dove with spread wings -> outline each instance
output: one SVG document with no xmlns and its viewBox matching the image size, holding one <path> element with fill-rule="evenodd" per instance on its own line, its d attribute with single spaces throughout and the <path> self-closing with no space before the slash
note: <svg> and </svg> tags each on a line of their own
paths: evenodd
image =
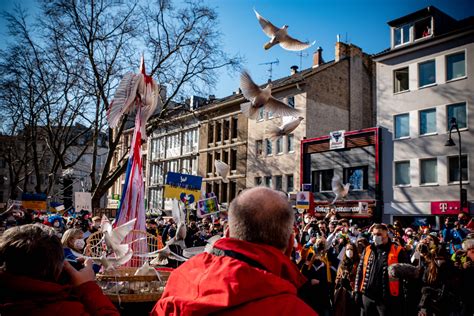
<svg viewBox="0 0 474 316">
<path fill-rule="evenodd" d="M 276 126 L 272 128 L 270 128 L 269 132 L 270 136 L 272 139 L 289 134 L 296 129 L 304 118 L 302 117 L 297 117 L 285 123 L 280 126 Z"/>
<path fill-rule="evenodd" d="M 276 116 L 298 116 L 299 111 L 278 100 L 271 95 L 271 82 L 262 90 L 251 78 L 247 71 L 241 72 L 240 85 L 243 96 L 251 102 L 241 104 L 241 110 L 244 115 L 251 119 L 256 119 L 260 108 L 263 107 L 266 112 L 271 112 Z"/>
<path fill-rule="evenodd" d="M 334 204 L 338 199 L 342 199 L 346 197 L 348 195 L 350 187 L 350 183 L 344 184 L 342 182 L 339 176 L 335 175 L 332 179 L 332 190 L 335 195 L 335 197 L 332 203 L 330 204 Z"/>
<path fill-rule="evenodd" d="M 230 169 L 229 165 L 225 163 L 220 160 L 215 160 L 214 165 L 215 163 L 216 172 L 218 175 L 218 176 L 222 177 L 222 181 L 225 183 L 229 183 L 228 177 L 230 170 Z"/>
<path fill-rule="evenodd" d="M 284 25 L 281 29 L 272 24 L 271 22 L 264 18 L 254 9 L 254 11 L 264 33 L 269 37 L 270 37 L 270 41 L 263 46 L 266 51 L 275 45 L 280 44 L 281 47 L 287 50 L 294 51 L 300 51 L 308 48 L 312 46 L 315 42 L 311 43 L 307 42 L 302 42 L 288 35 L 287 30 L 289 25 Z"/>
<path fill-rule="evenodd" d="M 141 121 L 142 123 L 140 127 L 142 138 L 146 140 L 146 124 L 148 119 L 157 111 L 161 110 L 162 106 L 162 101 L 160 97 L 160 86 L 154 81 L 152 77 L 146 74 L 145 67 L 144 57 L 142 56 L 140 68 L 140 72 L 138 74 L 132 73 L 126 73 L 119 84 L 112 101 L 107 112 L 107 118 L 110 128 L 114 128 L 117 127 L 123 115 L 131 113 L 139 106 L 141 107 Z"/>
</svg>

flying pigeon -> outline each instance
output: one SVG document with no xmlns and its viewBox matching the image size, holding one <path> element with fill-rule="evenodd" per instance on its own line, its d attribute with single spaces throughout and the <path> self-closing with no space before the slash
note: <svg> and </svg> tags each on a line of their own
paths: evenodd
<svg viewBox="0 0 474 316">
<path fill-rule="evenodd" d="M 250 119 L 256 119 L 260 108 L 264 106 L 264 110 L 272 112 L 276 116 L 297 116 L 299 111 L 276 99 L 271 94 L 271 82 L 263 89 L 256 85 L 248 73 L 245 71 L 241 73 L 240 85 L 243 95 L 251 103 L 245 103 L 241 104 L 242 113 Z"/>
<path fill-rule="evenodd" d="M 146 74 L 145 69 L 144 57 L 142 55 L 140 69 L 140 73 L 126 73 L 120 83 L 115 93 L 113 101 L 110 104 L 107 114 L 107 118 L 110 128 L 114 128 L 118 126 L 122 115 L 132 113 L 139 105 L 141 108 L 141 116 L 142 120 L 141 131 L 142 138 L 146 140 L 146 122 L 157 109 L 162 107 L 162 104 L 159 93 L 160 88 L 158 84 L 154 81 L 152 77 Z"/>
<path fill-rule="evenodd" d="M 108 248 L 112 250 L 115 254 L 117 258 L 124 257 L 129 251 L 129 244 L 121 244 L 123 240 L 134 227 L 136 219 L 132 219 L 132 220 L 116 228 L 112 229 L 112 226 L 108 220 L 104 215 L 102 219 L 102 230 L 104 237 L 105 242 Z"/>
<path fill-rule="evenodd" d="M 276 125 L 275 127 L 270 129 L 269 131 L 271 139 L 272 138 L 276 138 L 282 136 L 287 135 L 296 129 L 304 118 L 302 117 L 297 117 L 285 123 L 278 127 Z"/>
<path fill-rule="evenodd" d="M 229 181 L 227 178 L 229 174 L 230 169 L 229 165 L 219 160 L 215 160 L 214 164 L 216 169 L 217 174 L 222 177 L 222 181 L 225 183 L 228 183 Z"/>
<path fill-rule="evenodd" d="M 302 42 L 289 36 L 287 32 L 288 26 L 289 25 L 285 25 L 281 28 L 276 27 L 270 22 L 264 18 L 254 9 L 257 18 L 265 34 L 270 37 L 270 41 L 264 45 L 264 49 L 267 50 L 279 43 L 281 47 L 287 50 L 294 51 L 300 51 L 308 48 L 312 46 L 315 42 L 311 43 L 307 42 Z"/>
<path fill-rule="evenodd" d="M 343 184 L 339 176 L 334 176 L 332 179 L 332 190 L 335 195 L 335 197 L 332 203 L 330 204 L 333 204 L 339 199 L 345 198 L 348 195 L 350 187 L 350 183 L 348 183 L 344 185 Z"/>
<path fill-rule="evenodd" d="M 169 245 L 165 245 L 163 248 L 151 253 L 147 254 L 147 257 L 155 257 L 150 263 L 150 265 L 164 265 L 168 264 L 168 259 L 172 259 L 173 260 L 182 262 L 187 261 L 187 258 L 186 258 L 175 253 L 170 249 Z"/>
</svg>

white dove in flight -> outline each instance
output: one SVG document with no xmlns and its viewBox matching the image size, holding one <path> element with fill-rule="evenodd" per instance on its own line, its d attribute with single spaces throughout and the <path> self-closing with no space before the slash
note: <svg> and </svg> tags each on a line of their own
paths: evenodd
<svg viewBox="0 0 474 316">
<path fill-rule="evenodd" d="M 332 203 L 330 204 L 334 204 L 338 199 L 342 199 L 346 197 L 348 195 L 350 187 L 350 183 L 344 184 L 342 182 L 339 176 L 335 175 L 337 176 L 333 176 L 332 181 L 332 190 L 335 195 L 335 197 Z"/>
<path fill-rule="evenodd" d="M 302 42 L 288 35 L 287 30 L 289 25 L 285 25 L 281 28 L 274 26 L 271 22 L 264 18 L 254 9 L 257 18 L 265 34 L 270 37 L 270 41 L 263 46 L 266 51 L 278 43 L 283 48 L 290 51 L 300 51 L 308 48 L 312 46 L 315 42 L 311 43 L 307 42 Z"/>
<path fill-rule="evenodd" d="M 282 136 L 287 135 L 296 129 L 304 118 L 302 117 L 296 117 L 298 118 L 294 118 L 286 123 L 285 123 L 278 127 L 277 125 L 269 130 L 270 136 L 272 138 L 276 138 Z"/>
<path fill-rule="evenodd" d="M 157 109 L 161 110 L 162 105 L 162 101 L 159 94 L 160 88 L 158 84 L 154 81 L 152 77 L 147 75 L 145 71 L 145 65 L 144 58 L 142 55 L 140 67 L 140 73 L 126 73 L 124 76 L 115 92 L 114 98 L 107 111 L 107 118 L 110 128 L 114 128 L 118 126 L 120 120 L 124 114 L 132 113 L 136 109 L 137 105 L 141 107 L 141 114 L 142 124 L 140 125 L 142 138 L 146 140 L 146 122 L 153 114 Z"/>
<path fill-rule="evenodd" d="M 263 89 L 256 85 L 246 70 L 241 73 L 240 84 L 243 96 L 251 102 L 241 104 L 242 113 L 250 119 L 256 119 L 260 108 L 263 107 L 267 112 L 271 112 L 276 116 L 298 116 L 299 111 L 276 99 L 271 94 L 271 82 Z"/>
<path fill-rule="evenodd" d="M 230 169 L 229 165 L 225 163 L 220 160 L 215 160 L 214 164 L 217 172 L 218 176 L 222 177 L 222 181 L 225 183 L 229 183 L 228 177 L 230 170 Z"/>
<path fill-rule="evenodd" d="M 108 248 L 112 250 L 117 258 L 124 257 L 129 251 L 129 244 L 121 244 L 124 239 L 130 232 L 135 227 L 136 218 L 129 221 L 120 226 L 113 229 L 112 226 L 104 214 L 102 221 L 102 227 L 103 237 L 106 244 Z"/>
</svg>

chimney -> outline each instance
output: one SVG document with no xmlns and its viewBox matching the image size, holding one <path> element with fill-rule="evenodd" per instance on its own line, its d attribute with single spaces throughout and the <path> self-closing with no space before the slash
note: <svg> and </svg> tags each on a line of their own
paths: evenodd
<svg viewBox="0 0 474 316">
<path fill-rule="evenodd" d="M 337 62 L 340 60 L 346 58 L 344 57 L 349 57 L 350 51 L 350 47 L 348 44 L 341 42 L 337 41 L 339 42 L 336 42 L 335 53 L 335 62 Z"/>
<path fill-rule="evenodd" d="M 290 67 L 291 71 L 291 75 L 296 75 L 294 74 L 298 73 L 298 66 L 294 65 Z"/>
<path fill-rule="evenodd" d="M 319 46 L 315 52 L 314 51 L 313 58 L 313 64 L 312 68 L 315 68 L 319 66 L 324 63 L 323 59 L 322 54 L 323 49 L 320 47 Z"/>
</svg>

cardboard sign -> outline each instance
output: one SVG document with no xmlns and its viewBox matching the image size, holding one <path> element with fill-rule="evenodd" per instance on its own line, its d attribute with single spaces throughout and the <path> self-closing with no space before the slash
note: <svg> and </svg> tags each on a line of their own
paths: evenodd
<svg viewBox="0 0 474 316">
<path fill-rule="evenodd" d="M 89 192 L 75 192 L 75 204 L 74 202 L 76 212 L 80 212 L 81 210 L 85 210 L 89 212 L 92 212 L 92 203 L 91 198 L 92 200 L 91 193 Z"/>
<path fill-rule="evenodd" d="M 200 218 L 214 214 L 218 213 L 219 211 L 219 207 L 217 198 L 213 192 L 206 194 L 204 199 L 198 201 L 197 204 L 197 216 Z"/>
<path fill-rule="evenodd" d="M 345 135 L 345 130 L 339 130 L 341 131 L 336 131 L 330 132 L 330 150 L 337 149 L 345 148 L 345 138 L 344 133 Z"/>
<path fill-rule="evenodd" d="M 199 198 L 201 193 L 202 177 L 198 176 L 191 175 L 172 172 L 168 172 L 167 175 L 165 184 L 164 197 L 167 198 L 172 198 L 180 200 L 184 203 L 189 204 L 196 202 Z"/>
</svg>

